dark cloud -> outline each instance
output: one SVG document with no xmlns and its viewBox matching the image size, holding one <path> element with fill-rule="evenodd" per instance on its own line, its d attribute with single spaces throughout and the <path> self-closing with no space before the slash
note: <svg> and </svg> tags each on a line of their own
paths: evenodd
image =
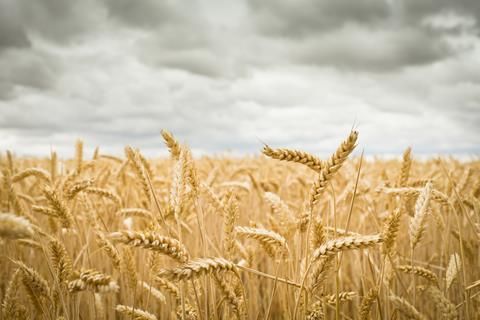
<svg viewBox="0 0 480 320">
<path fill-rule="evenodd" d="M 467 47 L 453 48 L 447 40 L 452 35 L 457 36 L 466 32 L 476 36 L 478 32 L 478 24 L 480 9 L 480 2 L 467 0 L 458 2 L 421 0 L 417 1 L 375 0 L 352 2 L 347 0 L 333 1 L 321 1 L 305 0 L 292 2 L 287 0 L 275 1 L 264 1 L 250 0 L 251 12 L 258 30 L 265 37 L 274 37 L 288 45 L 294 53 L 291 57 L 297 62 L 316 65 L 340 67 L 345 70 L 388 71 L 411 66 L 427 64 L 451 57 L 468 49 Z M 460 22 L 473 15 L 475 28 L 471 27 L 467 30 L 461 26 L 444 27 L 426 23 L 430 17 L 451 14 L 460 15 Z M 447 19 L 444 17 L 437 20 Z"/>
<path fill-rule="evenodd" d="M 129 25 L 137 27 L 148 28 L 156 27 L 161 25 L 165 25 L 180 18 L 183 13 L 178 7 L 178 3 L 169 1 L 159 0 L 160 1 L 154 0 L 134 1 L 128 0 L 106 0 L 105 4 L 111 17 Z"/>
<path fill-rule="evenodd" d="M 335 66 L 347 70 L 380 71 L 389 71 L 408 66 L 413 66 L 431 63 L 452 56 L 455 52 L 444 39 L 439 38 L 429 32 L 406 28 L 400 30 L 384 29 L 378 30 L 369 28 L 367 29 L 357 25 L 348 25 L 339 30 L 317 37 L 312 37 L 295 47 L 295 57 L 303 63 L 327 66 Z"/>
<path fill-rule="evenodd" d="M 7 0 L 0 0 L 0 54 L 2 49 L 5 49 L 11 47 L 26 47 L 30 46 L 30 42 L 26 33 L 26 31 L 20 20 L 20 16 L 18 8 L 11 2 Z"/>
<path fill-rule="evenodd" d="M 374 0 L 358 1 L 340 0 L 334 1 L 322 0 L 318 1 L 314 0 L 301 0 L 297 1 L 281 0 L 249 0 L 252 13 L 261 31 L 268 35 L 273 35 L 281 37 L 290 37 L 307 36 L 312 33 L 323 32 L 340 27 L 347 23 L 354 23 L 370 25 L 383 21 L 390 16 L 390 10 L 388 4 L 383 0 Z"/>
<path fill-rule="evenodd" d="M 258 151 L 263 140 L 275 146 L 294 147 L 321 154 L 329 154 L 355 122 L 361 133 L 361 142 L 367 152 L 398 153 L 411 144 L 416 152 L 464 152 L 479 153 L 480 135 L 477 129 L 480 125 L 480 53 L 478 1 L 416 0 L 317 1 L 307 0 L 292 1 L 246 0 L 233 3 L 221 1 L 92 0 L 78 1 L 52 0 L 0 0 L 0 137 L 3 147 L 23 153 L 46 154 L 53 145 L 60 153 L 71 154 L 75 139 L 84 138 L 87 146 L 101 145 L 105 152 L 121 153 L 125 143 L 137 146 L 150 156 L 165 152 L 159 133 L 161 128 L 169 129 L 182 141 L 189 143 L 196 153 L 219 152 L 230 149 L 237 153 Z"/>
</svg>

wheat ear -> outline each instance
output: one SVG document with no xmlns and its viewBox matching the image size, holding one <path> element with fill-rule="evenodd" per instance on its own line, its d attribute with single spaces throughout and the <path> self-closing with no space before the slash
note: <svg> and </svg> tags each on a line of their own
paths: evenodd
<svg viewBox="0 0 480 320">
<path fill-rule="evenodd" d="M 340 238 L 328 241 L 315 250 L 312 255 L 312 260 L 315 261 L 322 257 L 330 256 L 336 254 L 337 252 L 350 250 L 363 249 L 368 248 L 372 246 L 382 242 L 383 240 L 382 235 L 376 234 L 378 235 L 367 235 L 354 237 L 350 237 Z"/>
<path fill-rule="evenodd" d="M 397 267 L 397 269 L 405 273 L 412 274 L 419 276 L 427 280 L 432 284 L 438 286 L 438 277 L 431 271 L 422 267 L 418 266 L 404 265 L 402 265 Z"/>
<path fill-rule="evenodd" d="M 30 267 L 26 266 L 23 262 L 19 261 L 13 261 L 19 267 L 22 272 L 22 282 L 29 297 L 37 310 L 40 311 L 42 310 L 41 302 L 39 299 L 42 297 L 49 298 L 51 290 L 47 282 L 37 271 Z"/>
<path fill-rule="evenodd" d="M 369 320 L 370 318 L 370 313 L 374 302 L 378 295 L 378 289 L 376 288 L 371 288 L 362 300 L 359 310 L 359 315 L 361 320 Z"/>
<path fill-rule="evenodd" d="M 308 167 L 316 172 L 320 172 L 323 168 L 323 164 L 321 160 L 317 157 L 306 152 L 296 150 L 281 148 L 283 149 L 271 149 L 268 145 L 264 145 L 262 152 L 265 155 L 273 159 L 276 159 L 281 161 L 285 161 L 299 163 L 304 165 Z"/>
<path fill-rule="evenodd" d="M 170 152 L 172 159 L 177 160 L 178 160 L 180 153 L 181 149 L 180 145 L 176 139 L 175 139 L 171 133 L 165 130 L 162 130 L 161 133 L 166 145 Z"/>
<path fill-rule="evenodd" d="M 142 187 L 142 189 L 149 203 L 150 203 L 151 199 L 151 194 L 149 185 L 146 171 L 141 161 L 137 151 L 136 151 L 129 146 L 125 147 L 125 153 L 128 159 L 134 170 L 136 176 Z"/>
<path fill-rule="evenodd" d="M 56 239 L 52 239 L 49 243 L 50 253 L 51 253 L 51 257 L 53 268 L 58 279 L 59 283 L 63 283 L 69 279 L 72 273 L 72 262 L 64 246 L 61 242 Z"/>
<path fill-rule="evenodd" d="M 418 320 L 428 320 L 424 315 L 419 312 L 416 308 L 403 298 L 399 297 L 395 295 L 391 295 L 390 300 L 397 306 L 398 310 L 406 316 L 413 319 Z"/>
<path fill-rule="evenodd" d="M 238 235 L 238 236 L 255 239 L 261 243 L 265 248 L 269 254 L 275 256 L 276 249 L 284 253 L 288 251 L 288 246 L 286 241 L 284 237 L 275 232 L 269 230 L 258 228 L 254 228 L 238 226 L 234 229 Z"/>
<path fill-rule="evenodd" d="M 120 255 L 118 251 L 113 245 L 105 236 L 104 234 L 100 232 L 96 232 L 96 242 L 99 247 L 104 250 L 107 255 L 109 256 L 115 269 L 120 269 L 121 259 Z"/>
<path fill-rule="evenodd" d="M 460 256 L 456 253 L 455 253 L 451 255 L 447 268 L 446 273 L 446 289 L 448 290 L 453 282 L 457 276 L 461 268 L 461 261 Z"/>
<path fill-rule="evenodd" d="M 399 209 L 395 209 L 388 217 L 385 224 L 382 236 L 384 240 L 383 247 L 383 252 L 386 254 L 392 254 L 400 224 L 401 213 Z"/>
<path fill-rule="evenodd" d="M 28 177 L 33 176 L 45 181 L 50 181 L 50 174 L 46 171 L 44 169 L 36 168 L 28 168 L 12 176 L 11 179 L 12 183 L 15 183 L 20 181 Z"/>
<path fill-rule="evenodd" d="M 404 151 L 403 155 L 403 159 L 401 168 L 400 173 L 397 184 L 398 186 L 403 187 L 407 185 L 409 177 L 411 165 L 412 164 L 411 153 L 411 148 L 409 147 Z"/>
<path fill-rule="evenodd" d="M 216 257 L 212 258 L 200 258 L 192 260 L 178 268 L 170 269 L 164 269 L 159 271 L 158 275 L 160 278 L 164 278 L 168 280 L 175 281 L 188 280 L 193 278 L 197 278 L 205 274 L 215 271 L 215 272 L 226 271 L 231 271 L 238 275 L 238 272 L 235 263 L 220 257 Z"/>
<path fill-rule="evenodd" d="M 4 319 L 15 319 L 22 318 L 21 315 L 25 312 L 25 319 L 27 319 L 26 310 L 19 302 L 17 296 L 22 275 L 21 269 L 16 269 L 6 287 L 3 299 L 1 306 L 1 314 Z"/>
<path fill-rule="evenodd" d="M 123 231 L 112 233 L 108 236 L 112 241 L 122 243 L 130 246 L 143 248 L 155 251 L 160 252 L 180 262 L 186 262 L 188 259 L 188 253 L 186 249 L 178 240 L 164 236 L 152 231 L 148 232 L 134 231 Z"/>
<path fill-rule="evenodd" d="M 13 239 L 29 238 L 34 234 L 34 230 L 33 226 L 30 221 L 23 217 L 21 217 L 11 213 L 0 213 L 0 238 Z"/>
<path fill-rule="evenodd" d="M 310 196 L 310 201 L 312 205 L 319 201 L 323 192 L 327 186 L 328 182 L 332 179 L 333 175 L 340 169 L 342 165 L 355 148 L 358 136 L 358 131 L 352 131 L 349 136 L 339 147 L 336 151 L 331 157 L 324 165 L 322 169 L 319 173 L 319 175 L 314 184 Z"/>
<path fill-rule="evenodd" d="M 425 290 L 426 294 L 431 298 L 435 305 L 442 315 L 444 319 L 450 319 L 448 320 L 458 319 L 458 313 L 456 309 L 454 304 L 448 299 L 444 295 L 437 287 L 429 286 Z"/>
<path fill-rule="evenodd" d="M 420 193 L 415 205 L 415 213 L 413 217 L 410 221 L 409 230 L 410 239 L 411 247 L 415 248 L 420 241 L 425 230 L 426 223 L 426 219 L 428 212 L 429 205 L 431 196 L 432 185 L 429 181 Z"/>
<path fill-rule="evenodd" d="M 73 218 L 68 208 L 65 203 L 58 194 L 55 190 L 48 186 L 45 186 L 44 190 L 44 194 L 48 201 L 50 205 L 56 212 L 61 222 L 63 227 L 68 229 L 72 226 L 73 222 Z"/>
<path fill-rule="evenodd" d="M 134 320 L 157 320 L 156 316 L 146 311 L 136 308 L 128 306 L 122 305 L 117 305 L 115 309 L 118 312 L 126 316 L 130 317 Z"/>
<path fill-rule="evenodd" d="M 230 196 L 225 207 L 224 224 L 224 246 L 225 254 L 228 259 L 233 258 L 235 250 L 235 236 L 236 234 L 235 223 L 238 216 L 238 203 L 234 195 L 230 193 Z"/>
<path fill-rule="evenodd" d="M 90 289 L 96 292 L 115 292 L 119 290 L 119 287 L 116 282 L 112 281 L 110 276 L 91 269 L 86 270 L 81 270 L 78 275 L 77 279 L 73 280 L 68 283 L 68 288 L 70 292 L 76 292 L 85 290 Z"/>
</svg>

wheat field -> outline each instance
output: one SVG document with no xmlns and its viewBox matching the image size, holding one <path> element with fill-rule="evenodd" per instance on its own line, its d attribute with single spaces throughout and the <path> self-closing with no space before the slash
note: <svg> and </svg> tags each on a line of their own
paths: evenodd
<svg viewBox="0 0 480 320">
<path fill-rule="evenodd" d="M 350 132 L 329 157 L 323 158 L 301 151 L 264 145 L 260 156 L 239 158 L 219 156 L 194 158 L 188 146 L 180 143 L 166 130 L 162 135 L 171 157 L 160 159 L 146 159 L 138 149 L 126 146 L 124 157 L 109 156 L 97 148 L 92 156 L 84 155 L 82 141 L 77 141 L 75 159 L 58 159 L 54 151 L 46 158 L 22 158 L 8 152 L 1 157 L 0 232 L 1 268 L 0 293 L 2 319 L 333 319 L 480 319 L 480 160 L 459 161 L 449 156 L 419 161 L 408 147 L 396 160 L 365 160 L 360 149 L 353 152 L 360 140 L 357 131 Z"/>
</svg>

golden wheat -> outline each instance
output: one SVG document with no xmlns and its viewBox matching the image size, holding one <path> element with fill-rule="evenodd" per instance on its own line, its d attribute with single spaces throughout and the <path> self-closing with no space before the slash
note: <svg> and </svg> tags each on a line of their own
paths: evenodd
<svg viewBox="0 0 480 320">
<path fill-rule="evenodd" d="M 359 135 L 354 130 L 329 158 L 323 158 L 300 150 L 264 147 L 262 156 L 237 158 L 226 156 L 195 158 L 189 146 L 182 144 L 171 134 L 163 130 L 162 135 L 170 154 L 168 158 L 148 159 L 137 149 L 126 147 L 124 157 L 102 154 L 97 147 L 91 157 L 80 139 L 76 144 L 74 159 L 62 159 L 53 151 L 48 158 L 17 157 L 11 152 L 0 158 L 0 243 L 2 273 L 0 280 L 1 319 L 254 319 L 438 319 L 478 319 L 480 307 L 480 234 L 480 161 L 474 159 L 463 161 L 450 157 L 419 160 L 410 147 L 396 159 L 366 159 L 353 154 Z"/>
</svg>

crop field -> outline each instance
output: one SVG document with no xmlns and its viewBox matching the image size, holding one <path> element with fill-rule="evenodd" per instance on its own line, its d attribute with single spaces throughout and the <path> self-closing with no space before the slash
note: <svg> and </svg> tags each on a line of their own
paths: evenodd
<svg viewBox="0 0 480 320">
<path fill-rule="evenodd" d="M 0 285 L 1 319 L 205 319 L 480 319 L 480 160 L 460 161 L 449 156 L 419 160 L 409 147 L 395 159 L 365 159 L 358 145 L 362 137 L 355 131 L 348 132 L 330 156 L 320 158 L 307 152 L 260 144 L 261 155 L 241 158 L 222 156 L 194 157 L 189 147 L 176 140 L 169 132 L 163 130 L 162 135 L 171 156 L 149 160 L 136 148 L 127 146 L 123 157 L 105 154 L 99 146 L 92 155 L 84 154 L 82 141 L 77 141 L 75 159 L 59 159 L 54 152 L 44 158 L 15 157 L 15 149 L 1 155 L 0 218 Z"/>
</svg>

